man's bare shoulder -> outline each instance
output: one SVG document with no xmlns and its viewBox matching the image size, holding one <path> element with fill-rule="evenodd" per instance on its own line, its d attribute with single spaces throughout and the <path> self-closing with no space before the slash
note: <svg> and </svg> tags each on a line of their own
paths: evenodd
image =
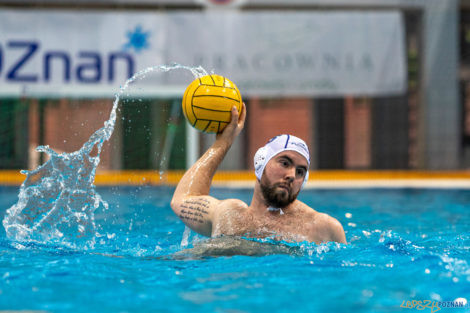
<svg viewBox="0 0 470 313">
<path fill-rule="evenodd" d="M 304 214 L 308 215 L 309 217 L 313 218 L 318 222 L 325 223 L 329 225 L 334 224 L 335 221 L 339 223 L 336 219 L 325 213 L 319 212 L 314 209 L 311 207 L 300 201 L 296 201 L 298 202 L 296 204 L 298 209 Z"/>
<path fill-rule="evenodd" d="M 237 215 L 246 212 L 248 209 L 248 205 L 244 202 L 242 200 L 236 199 L 228 199 L 224 200 L 221 200 L 216 211 L 217 216 L 222 216 L 226 217 L 229 215 Z"/>
<path fill-rule="evenodd" d="M 324 233 L 327 239 L 326 241 L 333 241 L 342 243 L 346 243 L 345 233 L 341 223 L 335 218 L 325 213 L 318 213 L 317 217 L 318 221 L 318 226 L 322 229 L 322 233 Z"/>
<path fill-rule="evenodd" d="M 215 212 L 213 220 L 212 236 L 227 235 L 235 235 L 240 236 L 246 234 L 252 225 L 252 216 L 249 211 L 246 203 L 237 199 L 229 199 L 225 200 L 221 200 Z"/>
<path fill-rule="evenodd" d="M 294 204 L 296 213 L 298 216 L 304 219 L 307 219 L 312 221 L 317 218 L 317 215 L 322 214 L 311 207 L 302 202 L 298 200 L 296 200 Z"/>
<path fill-rule="evenodd" d="M 316 213 L 316 217 L 319 222 L 324 225 L 328 227 L 336 227 L 341 226 L 341 223 L 335 218 L 325 213 L 317 212 Z"/>
<path fill-rule="evenodd" d="M 334 241 L 339 242 L 346 243 L 344 231 L 342 226 L 340 222 L 335 218 L 325 213 L 319 212 L 305 204 L 299 201 L 300 202 L 299 206 L 304 213 L 308 216 L 312 224 L 312 229 L 316 236 L 320 235 L 324 239 L 321 241 Z"/>
<path fill-rule="evenodd" d="M 248 207 L 248 206 L 244 201 L 237 199 L 227 199 L 225 200 L 221 200 L 220 202 L 220 206 L 228 208 L 241 209 L 247 209 Z"/>
</svg>

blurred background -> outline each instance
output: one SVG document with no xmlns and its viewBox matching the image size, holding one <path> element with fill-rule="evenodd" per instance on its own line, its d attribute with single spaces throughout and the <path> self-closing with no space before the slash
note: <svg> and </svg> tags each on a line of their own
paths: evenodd
<svg viewBox="0 0 470 313">
<path fill-rule="evenodd" d="M 230 171 L 252 170 L 255 150 L 276 134 L 289 133 L 305 139 L 311 149 L 313 170 L 466 170 L 470 165 L 470 1 L 446 0 L 202 0 L 74 0 L 8 1 L 0 0 L 0 170 L 32 169 L 45 162 L 45 156 L 34 150 L 39 145 L 47 145 L 59 152 L 74 152 L 108 119 L 115 94 L 128 78 L 147 67 L 175 63 L 191 66 L 201 66 L 208 71 L 226 76 L 236 83 L 248 108 L 246 127 L 220 168 Z M 112 137 L 103 150 L 99 171 L 144 170 L 184 170 L 198 158 L 214 140 L 214 136 L 197 132 L 186 123 L 181 111 L 181 101 L 185 88 L 194 78 L 188 73 L 155 74 L 143 79 L 121 99 L 118 122 Z"/>
</svg>

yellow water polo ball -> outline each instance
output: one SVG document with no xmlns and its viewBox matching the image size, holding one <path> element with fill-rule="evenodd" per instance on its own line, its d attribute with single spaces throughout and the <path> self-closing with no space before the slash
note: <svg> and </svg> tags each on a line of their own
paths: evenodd
<svg viewBox="0 0 470 313">
<path fill-rule="evenodd" d="M 182 104 L 183 113 L 188 122 L 194 127 L 202 132 L 211 133 L 218 133 L 222 131 L 230 121 L 231 117 L 231 109 L 234 105 L 240 114 L 242 107 L 242 99 L 239 90 L 233 82 L 222 76 L 211 74 L 195 79 L 187 88 L 184 93 Z"/>
</svg>

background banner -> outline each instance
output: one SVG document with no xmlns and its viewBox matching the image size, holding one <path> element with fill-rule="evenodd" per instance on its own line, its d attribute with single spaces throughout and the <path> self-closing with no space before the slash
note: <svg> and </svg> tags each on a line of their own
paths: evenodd
<svg viewBox="0 0 470 313">
<path fill-rule="evenodd" d="M 209 72 L 225 75 L 237 84 L 244 96 L 305 96 L 384 95 L 401 94 L 406 91 L 406 64 L 403 20 L 400 12 L 341 12 L 296 11 L 286 12 L 202 12 L 184 11 L 157 13 L 137 12 L 0 10 L 0 96 L 58 96 L 87 97 L 110 96 L 117 92 L 126 79 L 136 72 L 151 66 L 174 63 L 191 66 L 201 66 Z M 143 80 L 140 85 L 141 93 L 152 96 L 179 95 L 193 78 L 189 73 L 157 76 Z"/>
</svg>

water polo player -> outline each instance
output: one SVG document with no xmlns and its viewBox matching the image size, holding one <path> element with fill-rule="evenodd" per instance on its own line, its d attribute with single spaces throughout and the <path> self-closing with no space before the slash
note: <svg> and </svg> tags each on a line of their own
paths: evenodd
<svg viewBox="0 0 470 313">
<path fill-rule="evenodd" d="M 306 241 L 318 243 L 331 242 L 346 243 L 345 233 L 339 221 L 328 215 L 316 211 L 296 198 L 308 178 L 309 158 L 309 149 L 304 141 L 292 135 L 281 135 L 273 138 L 255 154 L 254 161 L 255 173 L 257 178 L 251 203 L 249 206 L 241 200 L 235 199 L 219 200 L 209 195 L 212 179 L 217 169 L 236 138 L 244 127 L 247 107 L 243 106 L 240 117 L 236 108 L 232 109 L 231 121 L 222 133 L 218 134 L 214 143 L 205 153 L 184 175 L 177 186 L 171 202 L 172 209 L 188 227 L 202 235 L 215 237 L 223 235 L 262 238 L 269 237 L 278 240 L 291 241 Z"/>
</svg>

